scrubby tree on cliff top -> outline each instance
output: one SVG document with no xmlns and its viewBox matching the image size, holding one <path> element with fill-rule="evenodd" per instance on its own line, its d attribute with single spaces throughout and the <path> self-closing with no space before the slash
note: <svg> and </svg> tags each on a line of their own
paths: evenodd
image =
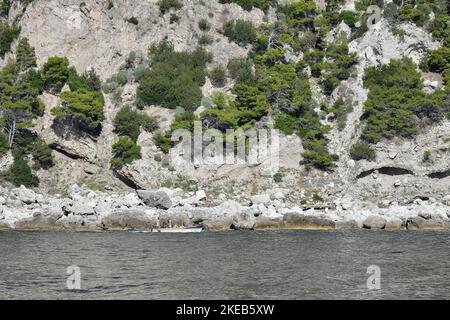
<svg viewBox="0 0 450 320">
<path fill-rule="evenodd" d="M 135 160 L 141 159 L 141 147 L 136 144 L 130 137 L 124 136 L 125 137 L 120 137 L 118 141 L 112 146 L 112 151 L 114 155 L 111 161 L 111 165 L 115 168 L 119 168 L 124 165 L 132 163 Z"/>
<path fill-rule="evenodd" d="M 9 53 L 11 46 L 12 42 L 19 36 L 21 30 L 20 27 L 14 26 L 15 25 L 10 26 L 8 23 L 0 21 L 0 57 L 3 58 L 8 51 Z"/>
<path fill-rule="evenodd" d="M 28 74 L 19 73 L 19 69 L 15 62 L 11 62 L 0 71 L 0 110 L 5 124 L 4 129 L 7 135 L 10 148 L 14 143 L 16 135 L 22 130 L 31 126 L 33 117 L 42 115 L 43 109 L 43 104 L 38 98 L 39 90 L 33 85 Z"/>
<path fill-rule="evenodd" d="M 85 89 L 81 89 L 73 92 L 62 92 L 61 97 L 62 103 L 60 107 L 53 108 L 52 112 L 61 122 L 81 131 L 94 135 L 98 135 L 102 128 L 101 122 L 103 121 L 104 117 L 103 111 L 104 101 L 102 93 L 91 91 Z"/>
<path fill-rule="evenodd" d="M 178 105 L 190 111 L 195 110 L 202 98 L 201 86 L 205 83 L 205 71 L 206 63 L 211 61 L 211 57 L 203 48 L 198 48 L 192 52 L 175 52 L 172 44 L 163 40 L 160 44 L 151 46 L 149 50 L 149 56 L 151 63 L 151 69 L 147 69 L 139 80 L 139 85 L 137 93 L 137 98 L 147 104 L 154 104 L 175 109 Z"/>
<path fill-rule="evenodd" d="M 276 0 L 219 0 L 219 3 L 225 4 L 226 3 L 235 3 L 242 7 L 242 8 L 246 10 L 250 10 L 254 7 L 258 8 L 262 10 L 267 10 L 271 5 L 275 6 L 277 2 Z"/>
<path fill-rule="evenodd" d="M 29 38 L 22 38 L 19 42 L 17 49 L 16 60 L 17 58 L 17 65 L 20 71 L 25 71 L 33 67 L 37 67 L 37 61 L 35 53 L 35 48 L 31 46 L 30 45 L 28 39 Z"/>
<path fill-rule="evenodd" d="M 50 57 L 44 65 L 42 71 L 42 77 L 44 84 L 45 89 L 53 93 L 58 94 L 61 90 L 67 81 L 69 76 L 69 62 L 67 58 L 57 57 Z"/>
<path fill-rule="evenodd" d="M 367 124 L 363 130 L 363 139 L 371 143 L 377 143 L 383 138 L 390 138 L 395 136 L 399 136 L 409 138 L 415 135 L 418 131 L 418 119 L 425 119 L 434 122 L 438 121 L 443 118 L 446 108 L 446 99 L 447 93 L 443 90 L 438 90 L 431 94 L 425 93 L 422 89 L 423 85 L 421 75 L 413 61 L 407 57 L 400 60 L 391 60 L 389 64 L 376 67 L 370 67 L 366 70 L 364 81 L 365 86 L 370 89 L 367 101 L 365 103 L 365 109 L 364 118 Z"/>
</svg>

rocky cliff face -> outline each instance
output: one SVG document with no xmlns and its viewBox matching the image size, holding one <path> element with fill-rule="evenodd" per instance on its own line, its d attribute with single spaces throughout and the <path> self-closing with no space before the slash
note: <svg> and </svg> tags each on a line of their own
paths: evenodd
<svg viewBox="0 0 450 320">
<path fill-rule="evenodd" d="M 329 136 L 331 150 L 341 156 L 335 172 L 306 171 L 301 165 L 302 140 L 296 135 L 280 137 L 280 164 L 285 176 L 283 182 L 276 183 L 266 172 L 268 159 L 257 165 L 204 165 L 199 167 L 183 159 L 180 145 L 170 152 L 170 168 L 154 158 L 161 153 L 154 143 L 151 134 L 143 132 L 137 142 L 142 148 L 142 159 L 114 172 L 110 169 L 111 147 L 117 138 L 113 131 L 112 119 L 118 111 L 110 95 L 106 96 L 105 117 L 102 133 L 96 140 L 61 134 L 52 126 L 53 118 L 49 110 L 59 103 L 59 97 L 46 93 L 41 97 L 46 107 L 45 115 L 37 121 L 35 129 L 54 151 L 56 166 L 46 171 L 39 171 L 42 192 L 60 192 L 73 183 L 85 184 L 94 189 L 121 191 L 132 188 L 149 189 L 182 187 L 187 192 L 204 188 L 211 203 L 218 203 L 230 198 L 248 204 L 251 196 L 278 187 L 288 190 L 286 197 L 294 204 L 318 194 L 331 203 L 340 199 L 369 200 L 376 204 L 384 201 L 385 205 L 410 203 L 418 198 L 425 200 L 432 198 L 439 199 L 450 193 L 450 122 L 446 121 L 423 130 L 413 139 L 384 140 L 376 145 L 377 161 L 373 162 L 351 160 L 347 152 L 359 135 L 361 128 L 360 120 L 367 94 L 362 81 L 364 69 L 370 66 L 388 63 L 390 59 L 406 56 L 419 63 L 427 51 L 440 47 L 428 32 L 409 23 L 402 26 L 406 33 L 401 36 L 393 35 L 383 18 L 374 28 L 349 43 L 350 51 L 358 54 L 356 74 L 341 83 L 329 98 L 318 92 L 315 99 L 332 102 L 344 94 L 353 106 L 343 130 L 333 129 Z M 256 26 L 276 19 L 275 11 L 264 12 L 258 9 L 247 11 L 234 4 L 221 4 L 216 1 L 185 0 L 178 13 L 179 23 L 171 24 L 169 14 L 161 15 L 156 0 L 134 1 L 114 1 L 114 7 L 108 8 L 107 1 L 93 0 L 35 0 L 25 8 L 19 3 L 13 4 L 8 20 L 15 21 L 22 27 L 21 36 L 28 37 L 35 49 L 40 67 L 51 56 L 66 56 L 80 73 L 93 67 L 104 81 L 115 73 L 125 63 L 130 51 L 145 56 L 149 45 L 167 37 L 174 45 L 176 50 L 190 49 L 198 45 L 199 21 L 207 18 L 212 27 L 210 33 L 214 40 L 207 48 L 214 58 L 213 64 L 225 64 L 232 58 L 246 57 L 249 49 L 229 41 L 221 32 L 225 22 L 234 19 L 249 20 Z M 145 113 L 161 116 L 161 127 L 168 127 L 174 116 L 174 111 L 157 106 L 145 106 Z M 428 90 L 435 90 L 442 86 L 442 80 L 435 74 L 422 74 Z M 120 99 L 125 102 L 136 94 L 136 84 L 128 84 Z M 327 36 L 331 39 L 349 29 L 343 22 Z M 422 163 L 423 150 L 432 150 L 433 165 Z M 205 96 L 212 92 L 212 83 L 208 80 L 202 89 Z M 133 16 L 139 21 L 137 25 L 126 20 Z M 221 91 L 230 92 L 229 82 Z M 350 8 L 354 1 L 347 1 L 345 7 Z M 12 53 L 0 62 L 1 66 Z M 274 121 L 266 119 L 269 126 Z M 325 3 L 318 1 L 319 8 Z"/>
<path fill-rule="evenodd" d="M 183 1 L 183 6 L 177 13 L 179 20 L 177 24 L 170 24 L 170 14 L 161 15 L 157 0 L 135 1 L 115 1 L 113 8 L 108 8 L 108 2 L 99 0 L 77 1 L 79 0 L 61 1 L 55 0 L 45 1 L 37 0 L 28 5 L 24 11 L 18 0 L 10 13 L 10 20 L 18 19 L 23 36 L 29 37 L 31 44 L 35 47 L 39 66 L 52 56 L 66 56 L 78 70 L 95 69 L 104 80 L 115 73 L 124 62 L 130 52 L 146 52 L 150 44 L 158 42 L 165 38 L 172 42 L 178 51 L 195 47 L 198 43 L 197 35 L 201 33 L 197 22 L 206 17 L 214 27 L 211 33 L 215 39 L 209 49 L 217 60 L 225 64 L 230 58 L 246 56 L 247 50 L 233 43 L 228 42 L 226 38 L 218 32 L 226 21 L 234 19 L 241 19 L 252 21 L 256 26 L 263 22 L 264 13 L 258 9 L 248 12 L 235 4 L 223 5 L 215 1 L 202 1 L 191 0 Z M 135 25 L 126 20 L 132 17 L 137 18 L 139 24 Z"/>
</svg>

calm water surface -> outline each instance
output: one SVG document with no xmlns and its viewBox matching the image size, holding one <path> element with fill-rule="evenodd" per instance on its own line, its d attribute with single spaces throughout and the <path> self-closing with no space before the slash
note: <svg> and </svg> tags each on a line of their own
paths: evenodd
<svg viewBox="0 0 450 320">
<path fill-rule="evenodd" d="M 86 233 L 64 232 L 30 232 L 0 231 L 0 299 L 253 299 L 429 299 L 433 298 L 450 299 L 450 232 L 378 232 L 362 231 L 348 232 L 322 231 L 270 232 L 236 232 L 189 234 L 141 234 L 125 232 Z M 66 289 L 67 267 L 75 264 L 81 268 L 81 290 L 76 292 Z M 381 268 L 381 290 L 367 290 L 367 269 L 372 264 Z"/>
</svg>

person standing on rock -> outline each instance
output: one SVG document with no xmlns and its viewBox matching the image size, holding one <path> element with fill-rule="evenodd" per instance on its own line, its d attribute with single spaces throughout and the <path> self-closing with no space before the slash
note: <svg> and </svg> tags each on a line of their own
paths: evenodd
<svg viewBox="0 0 450 320">
<path fill-rule="evenodd" d="M 160 224 L 160 218 L 159 216 L 156 220 L 155 226 L 158 232 L 162 231 L 159 229 L 161 229 Z"/>
</svg>

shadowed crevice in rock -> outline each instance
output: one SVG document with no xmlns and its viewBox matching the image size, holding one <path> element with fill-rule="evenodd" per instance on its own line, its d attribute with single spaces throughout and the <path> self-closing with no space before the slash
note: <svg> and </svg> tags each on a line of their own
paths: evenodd
<svg viewBox="0 0 450 320">
<path fill-rule="evenodd" d="M 113 175 L 126 185 L 131 188 L 135 190 L 141 189 L 145 189 L 141 186 L 140 186 L 134 181 L 128 177 L 122 174 L 118 171 L 117 170 L 113 170 Z"/>
<path fill-rule="evenodd" d="M 442 179 L 446 178 L 450 176 L 450 169 L 449 169 L 445 171 L 439 171 L 428 174 L 428 178 L 429 177 L 433 179 Z"/>
<path fill-rule="evenodd" d="M 60 145 L 56 143 L 52 143 L 48 145 L 51 149 L 64 155 L 72 159 L 76 160 L 81 159 L 86 160 L 86 158 L 77 154 L 70 152 L 65 149 Z"/>
<path fill-rule="evenodd" d="M 382 168 L 377 168 L 361 172 L 356 178 L 358 179 L 363 178 L 370 175 L 371 174 L 376 171 L 381 174 L 393 176 L 402 175 L 414 175 L 413 171 L 407 169 L 396 167 L 380 167 Z"/>
</svg>

